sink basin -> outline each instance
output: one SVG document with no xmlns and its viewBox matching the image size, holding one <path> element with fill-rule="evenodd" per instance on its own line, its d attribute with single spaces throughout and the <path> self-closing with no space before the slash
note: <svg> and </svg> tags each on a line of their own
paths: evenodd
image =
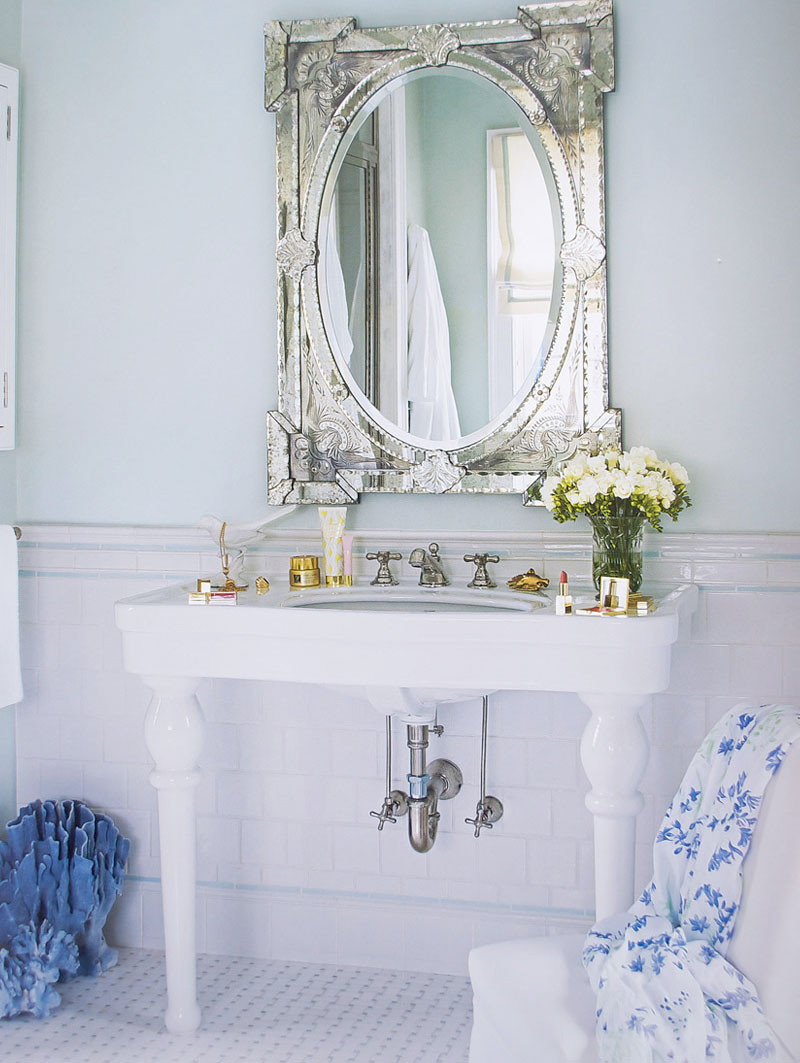
<svg viewBox="0 0 800 1063">
<path fill-rule="evenodd" d="M 523 599 L 501 591 L 495 593 L 489 590 L 460 590 L 448 587 L 441 588 L 419 587 L 370 587 L 363 588 L 348 588 L 329 591 L 294 592 L 282 602 L 283 607 L 362 612 L 443 613 L 478 614 L 495 612 L 516 613 L 528 613 L 548 605 L 547 597 Z"/>
<path fill-rule="evenodd" d="M 461 589 L 450 587 L 424 587 L 417 584 L 409 586 L 370 586 L 292 592 L 281 602 L 284 608 L 322 610 L 330 615 L 344 613 L 356 620 L 355 614 L 390 614 L 407 628 L 413 621 L 409 618 L 414 615 L 418 624 L 422 619 L 421 614 L 442 614 L 488 618 L 506 615 L 527 615 L 550 604 L 545 596 L 527 597 L 502 590 L 478 589 Z M 476 689 L 459 685 L 413 686 L 397 683 L 389 687 L 382 684 L 372 684 L 362 687 L 347 685 L 339 687 L 356 696 L 364 697 L 380 712 L 406 718 L 427 718 L 435 713 L 435 706 L 440 703 L 467 700 L 493 691 L 496 687 L 484 685 Z M 398 632 L 397 647 L 402 647 L 402 638 Z M 338 623 L 347 624 L 347 619 L 340 616 Z M 375 617 L 367 623 L 381 622 L 381 618 Z"/>
</svg>

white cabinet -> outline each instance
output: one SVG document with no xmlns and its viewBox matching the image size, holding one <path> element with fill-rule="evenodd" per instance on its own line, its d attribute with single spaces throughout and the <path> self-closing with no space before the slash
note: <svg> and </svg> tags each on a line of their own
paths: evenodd
<svg viewBox="0 0 800 1063">
<path fill-rule="evenodd" d="M 17 187 L 18 124 L 18 71 L 0 63 L 0 450 L 14 449 L 15 442 L 16 280 Z"/>
</svg>

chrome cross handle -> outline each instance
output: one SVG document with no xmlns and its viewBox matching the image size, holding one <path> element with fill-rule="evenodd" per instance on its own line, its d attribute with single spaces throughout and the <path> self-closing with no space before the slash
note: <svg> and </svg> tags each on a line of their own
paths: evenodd
<svg viewBox="0 0 800 1063">
<path fill-rule="evenodd" d="M 503 816 L 503 804 L 495 797 L 486 794 L 477 804 L 475 818 L 465 818 L 465 823 L 474 826 L 474 837 L 478 838 L 482 828 L 492 829 L 494 823 Z"/>
<path fill-rule="evenodd" d="M 379 819 L 378 830 L 382 832 L 385 822 L 397 823 L 396 816 L 400 816 L 405 815 L 408 811 L 408 800 L 407 796 L 403 791 L 397 790 L 392 790 L 385 797 L 380 811 L 370 811 L 370 816 Z"/>
<path fill-rule="evenodd" d="M 371 581 L 371 585 L 386 586 L 393 586 L 397 585 L 399 581 L 394 577 L 390 570 L 388 562 L 394 560 L 402 560 L 402 556 L 399 552 L 382 551 L 366 554 L 366 560 L 377 560 L 380 564 L 375 578 Z"/>
<path fill-rule="evenodd" d="M 494 588 L 496 585 L 489 575 L 486 567 L 488 563 L 498 563 L 501 558 L 497 555 L 491 555 L 487 553 L 476 554 L 470 555 L 464 555 L 464 561 L 477 564 L 476 571 L 472 580 L 466 585 L 470 588 Z"/>
</svg>

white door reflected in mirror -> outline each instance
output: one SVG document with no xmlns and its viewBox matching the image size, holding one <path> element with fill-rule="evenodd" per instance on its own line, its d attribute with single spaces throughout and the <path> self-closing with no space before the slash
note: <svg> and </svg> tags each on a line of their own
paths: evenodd
<svg viewBox="0 0 800 1063">
<path fill-rule="evenodd" d="M 538 134 L 516 103 L 501 89 L 476 73 L 435 69 L 398 79 L 345 136 L 328 178 L 320 228 L 319 273 L 323 318 L 332 350 L 348 383 L 387 424 L 418 439 L 450 442 L 484 434 L 533 386 L 550 347 L 561 297 L 561 273 L 556 251 L 561 242 L 558 203 L 551 171 Z"/>
</svg>

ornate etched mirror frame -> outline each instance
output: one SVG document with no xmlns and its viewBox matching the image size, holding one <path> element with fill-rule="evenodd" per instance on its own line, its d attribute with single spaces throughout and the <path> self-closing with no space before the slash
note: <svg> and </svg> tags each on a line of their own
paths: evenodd
<svg viewBox="0 0 800 1063">
<path fill-rule="evenodd" d="M 613 88 L 613 38 L 611 0 L 574 0 L 570 2 L 521 6 L 516 19 L 362 30 L 352 18 L 268 23 L 266 27 L 266 107 L 277 115 L 278 410 L 268 414 L 268 499 L 270 503 L 354 503 L 361 492 L 470 493 L 521 493 L 580 449 L 591 451 L 621 441 L 621 416 L 608 406 L 603 131 L 603 95 Z M 432 445 L 382 424 L 345 382 L 323 324 L 317 263 L 323 195 L 340 143 L 365 106 L 390 82 L 414 71 L 444 66 L 480 74 L 513 98 L 541 138 L 557 192 L 560 227 L 561 299 L 552 339 L 538 378 L 501 423 L 490 423 L 479 439 Z"/>
</svg>

